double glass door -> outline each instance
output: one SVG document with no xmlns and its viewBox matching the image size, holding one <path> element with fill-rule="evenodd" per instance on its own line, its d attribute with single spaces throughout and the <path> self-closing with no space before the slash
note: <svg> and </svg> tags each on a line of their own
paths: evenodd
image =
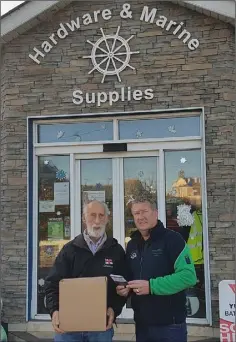
<svg viewBox="0 0 236 342">
<path fill-rule="evenodd" d="M 43 320 L 48 312 L 45 306 L 45 279 L 58 253 L 65 244 L 83 231 L 82 212 L 83 204 L 88 200 L 96 199 L 107 203 L 110 211 L 110 218 L 107 228 L 107 234 L 117 239 L 124 249 L 135 227 L 128 203 L 138 196 L 145 196 L 157 202 L 158 216 L 167 228 L 179 231 L 190 247 L 193 245 L 188 227 L 180 229 L 177 220 L 178 206 L 185 203 L 191 206 L 194 218 L 194 223 L 191 228 L 192 232 L 198 231 L 202 256 L 194 259 L 198 282 L 194 288 L 188 289 L 187 294 L 187 306 L 189 319 L 195 323 L 197 319 L 205 319 L 207 308 L 206 304 L 210 305 L 208 255 L 203 253 L 208 250 L 207 235 L 204 235 L 204 223 L 206 226 L 206 203 L 202 194 L 202 186 L 204 182 L 202 176 L 201 149 L 183 150 L 158 150 L 158 144 L 129 144 L 128 149 L 133 151 L 118 153 L 101 153 L 102 146 L 93 147 L 93 153 L 80 153 L 76 152 L 70 155 L 50 155 L 42 154 L 38 159 L 38 189 L 35 189 L 36 195 L 34 203 L 35 221 L 33 257 L 33 263 L 31 311 L 31 317 Z M 122 313 L 122 318 L 132 318 L 133 313 L 128 304 Z M 208 318 L 211 312 L 207 310 Z"/>
<path fill-rule="evenodd" d="M 131 233 L 135 230 L 134 221 L 129 206 L 130 201 L 138 196 L 144 196 L 151 199 L 157 203 L 158 195 L 158 151 L 141 153 L 118 153 L 115 157 L 108 154 L 84 155 L 79 157 L 76 161 L 76 168 L 75 173 L 76 177 L 75 206 L 75 226 L 79 230 L 77 233 L 82 232 L 84 228 L 82 218 L 83 205 L 88 201 L 95 199 L 106 203 L 110 211 L 110 216 L 107 231 L 108 236 L 113 236 L 125 249 Z M 132 311 L 129 307 L 129 302 L 121 315 L 122 318 L 132 318 Z"/>
</svg>

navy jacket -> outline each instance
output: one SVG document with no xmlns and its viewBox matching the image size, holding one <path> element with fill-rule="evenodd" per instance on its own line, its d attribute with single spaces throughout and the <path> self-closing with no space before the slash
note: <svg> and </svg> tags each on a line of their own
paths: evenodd
<svg viewBox="0 0 236 342">
<path fill-rule="evenodd" d="M 180 234 L 165 228 L 159 220 L 157 226 L 150 230 L 150 238 L 144 242 L 139 231 L 134 232 L 127 246 L 126 257 L 129 270 L 129 280 L 148 280 L 150 283 L 151 294 L 147 295 L 137 295 L 132 291 L 131 298 L 131 302 L 134 313 L 134 319 L 136 324 L 145 325 L 161 325 L 180 324 L 186 320 L 186 297 L 184 289 L 196 283 L 195 269 L 190 256 L 189 256 L 186 244 Z M 166 275 L 172 275 L 164 279 Z M 181 263 L 179 267 L 179 259 Z"/>
</svg>

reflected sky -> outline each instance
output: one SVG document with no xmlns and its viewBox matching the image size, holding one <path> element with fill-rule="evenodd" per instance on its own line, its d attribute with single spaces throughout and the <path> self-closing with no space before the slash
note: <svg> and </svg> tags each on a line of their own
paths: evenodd
<svg viewBox="0 0 236 342">
<path fill-rule="evenodd" d="M 127 179 L 136 179 L 148 181 L 152 180 L 153 181 L 157 184 L 157 158 L 155 157 L 140 157 L 138 158 L 124 158 L 124 178 Z"/>
<path fill-rule="evenodd" d="M 112 159 L 95 159 L 91 160 L 81 160 L 81 174 L 82 184 L 96 184 L 98 181 L 102 184 L 111 184 L 112 174 Z M 130 178 L 134 179 L 147 180 L 154 179 L 156 184 L 156 182 L 157 157 L 141 157 L 139 158 L 124 158 L 124 175 L 125 179 Z"/>
<path fill-rule="evenodd" d="M 112 178 L 112 159 L 93 159 L 91 160 L 81 160 L 81 179 L 82 185 L 95 185 L 96 183 L 100 183 L 103 185 L 111 184 Z"/>
<path fill-rule="evenodd" d="M 131 120 L 121 120 L 119 123 L 119 139 L 137 139 L 156 138 L 177 137 L 196 136 L 200 136 L 200 117 L 186 117 L 184 118 L 153 119 Z"/>
<path fill-rule="evenodd" d="M 39 157 L 39 164 L 42 165 L 46 165 L 44 164 L 45 162 L 47 163 L 51 166 L 53 167 L 54 165 L 58 170 L 62 170 L 65 171 L 67 177 L 69 180 L 70 175 L 70 171 L 69 168 L 70 164 L 70 160 L 69 156 L 42 156 L 44 157 Z"/>
<path fill-rule="evenodd" d="M 190 151 L 181 151 L 165 152 L 165 162 L 166 166 L 165 170 L 166 174 L 166 180 L 167 190 L 170 190 L 172 183 L 178 179 L 178 174 L 182 169 L 185 173 L 185 177 L 201 177 L 201 155 L 200 150 L 194 150 Z M 112 159 L 97 159 L 95 160 L 83 160 L 81 170 L 83 184 L 96 184 L 98 181 L 103 184 L 111 183 L 112 171 Z M 156 179 L 157 159 L 156 157 L 140 157 L 138 158 L 124 158 L 124 175 L 125 179 L 129 178 L 145 179 Z"/>
<path fill-rule="evenodd" d="M 201 177 L 201 154 L 200 150 L 194 150 L 190 151 L 173 151 L 165 153 L 165 163 L 166 185 L 167 191 L 169 191 L 173 182 L 178 179 L 178 174 L 182 169 L 185 173 L 185 177 Z M 102 184 L 111 184 L 112 174 L 112 159 L 94 159 L 90 160 L 81 160 L 81 168 L 82 184 L 95 184 L 99 182 Z M 124 175 L 125 179 L 129 178 L 148 179 L 156 179 L 157 159 L 156 157 L 140 157 L 138 158 L 124 158 Z M 54 165 L 60 170 L 64 170 L 69 178 L 69 156 L 44 156 L 39 159 L 43 161 L 49 160 L 50 165 Z"/>
<path fill-rule="evenodd" d="M 38 141 L 41 143 L 64 142 L 71 142 L 96 141 L 113 140 L 113 122 L 106 121 L 106 122 L 99 121 L 97 122 L 84 122 L 65 124 L 46 124 L 38 126 Z"/>
<path fill-rule="evenodd" d="M 119 139 L 136 139 L 181 137 L 192 136 L 200 136 L 200 116 L 195 117 L 173 118 L 142 119 L 137 120 L 119 120 Z M 41 143 L 64 142 L 100 141 L 113 140 L 113 121 L 81 122 L 53 124 L 54 123 L 46 124 L 42 124 L 38 126 L 38 141 Z"/>
</svg>

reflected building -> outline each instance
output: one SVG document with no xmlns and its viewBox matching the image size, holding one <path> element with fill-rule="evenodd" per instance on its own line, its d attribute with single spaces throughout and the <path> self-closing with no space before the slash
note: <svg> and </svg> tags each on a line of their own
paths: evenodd
<svg viewBox="0 0 236 342">
<path fill-rule="evenodd" d="M 173 197 L 182 199 L 186 199 L 187 198 L 191 203 L 192 204 L 197 206 L 197 207 L 201 206 L 201 178 L 199 177 L 187 177 L 186 178 L 185 173 L 182 169 L 181 171 L 179 171 L 177 180 L 173 183 L 172 184 L 170 192 L 169 191 L 167 195 Z"/>
</svg>

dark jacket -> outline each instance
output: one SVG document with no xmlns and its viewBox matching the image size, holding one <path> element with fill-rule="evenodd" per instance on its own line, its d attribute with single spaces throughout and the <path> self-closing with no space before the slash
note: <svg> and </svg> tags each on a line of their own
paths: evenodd
<svg viewBox="0 0 236 342">
<path fill-rule="evenodd" d="M 95 255 L 93 255 L 84 239 L 83 235 L 81 234 L 65 245 L 59 253 L 51 270 L 45 282 L 46 306 L 51 316 L 55 310 L 59 310 L 59 283 L 60 279 L 86 277 L 95 277 L 104 276 L 108 277 L 107 290 L 107 307 L 112 307 L 115 313 L 115 317 L 120 314 L 125 303 L 126 299 L 117 295 L 116 290 L 116 286 L 112 279 L 108 276 L 111 274 L 117 274 L 126 277 L 125 268 L 126 270 L 125 257 L 125 253 L 123 249 L 114 238 L 107 238 L 107 239 L 101 249 L 97 251 Z"/>
<path fill-rule="evenodd" d="M 144 242 L 138 230 L 132 235 L 127 247 L 126 257 L 129 270 L 129 280 L 148 280 L 150 287 L 150 295 L 137 295 L 133 291 L 131 297 L 131 301 L 134 312 L 134 319 L 138 325 L 166 325 L 185 322 L 186 316 L 186 302 L 185 289 L 196 284 L 196 275 L 194 267 L 188 247 L 180 234 L 165 228 L 159 220 L 157 226 L 150 230 L 150 238 Z"/>
</svg>

